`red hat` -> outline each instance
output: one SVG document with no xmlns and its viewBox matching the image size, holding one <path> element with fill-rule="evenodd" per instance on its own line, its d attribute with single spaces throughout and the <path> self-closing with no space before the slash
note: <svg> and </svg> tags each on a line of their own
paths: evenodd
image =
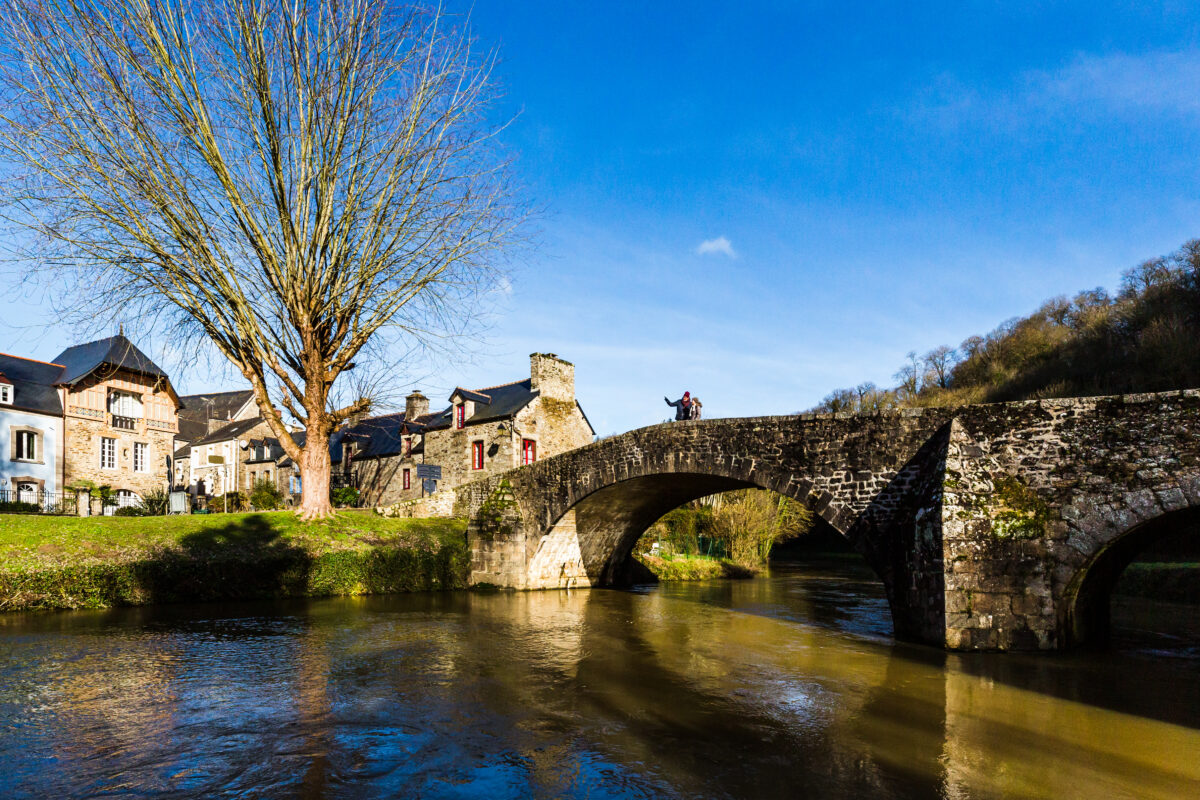
<svg viewBox="0 0 1200 800">
<path fill-rule="evenodd" d="M 685 391 L 683 395 L 683 397 L 687 398 L 690 397 L 690 393 L 689 391 Z"/>
</svg>

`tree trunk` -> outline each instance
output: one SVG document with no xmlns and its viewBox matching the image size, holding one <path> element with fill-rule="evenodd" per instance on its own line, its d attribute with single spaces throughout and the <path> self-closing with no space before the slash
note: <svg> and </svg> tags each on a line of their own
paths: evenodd
<svg viewBox="0 0 1200 800">
<path fill-rule="evenodd" d="M 327 518 L 334 513 L 330 499 L 331 461 L 329 450 L 329 438 L 327 434 L 310 431 L 306 436 L 301 463 L 302 495 L 299 513 L 302 519 L 307 520 Z"/>
</svg>

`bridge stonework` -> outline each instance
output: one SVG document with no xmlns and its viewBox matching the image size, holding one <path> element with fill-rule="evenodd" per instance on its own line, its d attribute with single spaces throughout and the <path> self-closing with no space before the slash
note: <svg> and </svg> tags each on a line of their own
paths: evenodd
<svg viewBox="0 0 1200 800">
<path fill-rule="evenodd" d="M 1122 568 L 1152 537 L 1195 523 L 1200 514 L 1200 390 L 1160 394 L 1036 401 L 862 414 L 808 415 L 670 423 L 636 430 L 458 489 L 457 512 L 470 518 L 472 582 L 525 590 L 622 584 L 636 539 L 661 515 L 689 500 L 734 488 L 767 488 L 803 502 L 850 541 L 884 582 L 897 637 L 961 650 L 1060 649 L 1103 638 L 1107 629 L 1108 596 Z"/>
</svg>

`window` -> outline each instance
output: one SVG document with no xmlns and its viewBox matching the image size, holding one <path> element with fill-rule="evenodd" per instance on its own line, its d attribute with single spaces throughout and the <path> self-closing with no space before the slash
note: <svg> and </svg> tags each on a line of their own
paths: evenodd
<svg viewBox="0 0 1200 800">
<path fill-rule="evenodd" d="M 12 460 L 37 461 L 38 457 L 39 434 L 35 431 L 23 430 L 15 431 Z"/>
<path fill-rule="evenodd" d="M 271 474 L 270 470 L 265 470 L 262 474 L 263 481 L 264 480 L 270 480 L 271 476 Z"/>
<path fill-rule="evenodd" d="M 105 469 L 116 469 L 116 440 L 112 438 L 102 437 L 100 441 L 100 468 Z"/>
<path fill-rule="evenodd" d="M 522 439 L 522 465 L 528 465 L 533 463 L 536 459 L 536 441 L 528 439 Z"/>
<path fill-rule="evenodd" d="M 476 441 L 472 443 L 472 469 L 477 470 L 482 470 L 484 466 L 484 443 L 481 441 Z"/>
<path fill-rule="evenodd" d="M 141 442 L 135 442 L 133 452 L 133 469 L 137 472 L 147 472 L 147 456 L 148 444 Z"/>
<path fill-rule="evenodd" d="M 11 405 L 13 402 L 13 386 L 10 384 L 0 384 L 0 404 Z"/>
<path fill-rule="evenodd" d="M 403 471 L 403 489 L 407 490 L 411 488 L 411 482 L 410 469 L 406 468 Z"/>
<path fill-rule="evenodd" d="M 110 391 L 108 397 L 108 410 L 111 415 L 136 419 L 142 417 L 142 405 L 141 396 L 128 392 Z"/>
<path fill-rule="evenodd" d="M 465 427 L 465 404 L 460 404 L 456 406 L 456 428 L 461 429 Z"/>
<path fill-rule="evenodd" d="M 404 447 L 406 456 L 411 455 L 412 447 L 412 437 L 410 436 L 405 438 L 405 445 Z"/>
</svg>

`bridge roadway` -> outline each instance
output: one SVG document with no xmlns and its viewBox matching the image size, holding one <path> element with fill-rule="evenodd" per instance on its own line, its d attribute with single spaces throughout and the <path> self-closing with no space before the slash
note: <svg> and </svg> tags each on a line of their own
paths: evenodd
<svg viewBox="0 0 1200 800">
<path fill-rule="evenodd" d="M 456 511 L 469 517 L 473 582 L 520 590 L 619 585 L 627 578 L 632 548 L 643 532 L 664 513 L 691 499 L 738 488 L 767 488 L 804 502 L 860 551 L 885 584 L 897 637 L 962 650 L 1052 650 L 1101 641 L 1107 636 L 1109 596 L 1123 567 L 1156 537 L 1200 522 L 1200 390 L 1167 393 L 1049 400 L 856 414 L 721 419 L 663 424 L 632 431 L 457 489 Z"/>
</svg>

